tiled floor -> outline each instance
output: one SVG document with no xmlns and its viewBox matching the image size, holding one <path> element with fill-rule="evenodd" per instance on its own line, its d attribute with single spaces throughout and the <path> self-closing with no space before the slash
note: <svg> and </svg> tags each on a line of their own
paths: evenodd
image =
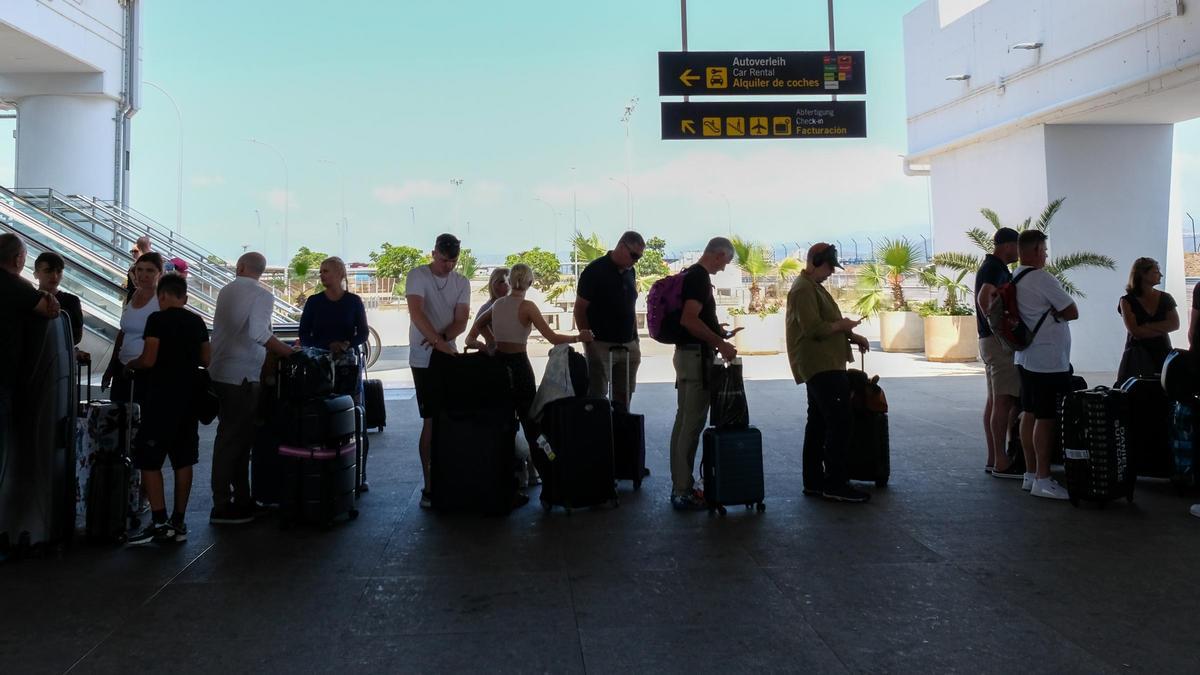
<svg viewBox="0 0 1200 675">
<path fill-rule="evenodd" d="M 390 400 L 388 429 L 372 436 L 371 491 L 360 503 L 361 517 L 325 532 L 303 529 L 280 530 L 270 518 L 239 530 L 207 525 L 207 450 L 190 516 L 192 539 L 182 547 L 122 549 L 78 548 L 60 559 L 29 560 L 0 566 L 0 672 L 515 672 L 1155 672 L 1196 672 L 1200 652 L 1200 522 L 1168 485 L 1142 480 L 1134 504 L 1116 503 L 1103 511 L 1030 498 L 1013 482 L 986 477 L 978 431 L 982 377 L 892 378 L 884 382 L 892 405 L 893 480 L 865 506 L 833 504 L 800 496 L 798 441 L 803 427 L 804 391 L 783 379 L 749 383 L 753 421 L 764 431 L 768 497 L 765 514 L 732 509 L 726 518 L 670 511 L 666 449 L 675 393 L 668 383 L 641 386 L 634 406 L 646 412 L 651 476 L 637 494 L 623 483 L 620 508 L 545 515 L 535 502 L 503 519 L 440 515 L 419 510 L 414 400 Z"/>
</svg>

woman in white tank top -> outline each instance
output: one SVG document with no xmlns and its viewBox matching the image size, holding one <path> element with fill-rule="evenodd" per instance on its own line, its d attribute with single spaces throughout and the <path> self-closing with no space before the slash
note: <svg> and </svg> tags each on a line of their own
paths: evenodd
<svg viewBox="0 0 1200 675">
<path fill-rule="evenodd" d="M 550 328 L 538 307 L 532 302 L 525 299 L 526 292 L 533 282 L 535 274 L 527 264 L 517 264 L 512 267 L 509 275 L 510 295 L 495 300 L 487 311 L 481 312 L 465 339 L 466 347 L 484 350 L 487 346 L 478 338 L 484 329 L 489 329 L 495 340 L 495 355 L 503 360 L 510 373 L 513 388 L 514 406 L 532 455 L 540 455 L 536 440 L 540 432 L 529 414 L 536 390 L 536 381 L 527 353 L 527 339 L 535 326 L 541 335 L 553 345 L 591 341 L 590 334 L 586 337 L 557 333 Z"/>
<path fill-rule="evenodd" d="M 139 256 L 132 270 L 136 289 L 123 309 L 119 330 L 113 349 L 111 358 L 102 378 L 102 391 L 112 385 L 111 401 L 120 402 L 131 401 L 131 393 L 140 400 L 145 393 L 145 387 L 134 386 L 137 382 L 124 374 L 124 365 L 142 354 L 146 322 L 150 315 L 159 310 L 157 295 L 157 284 L 163 272 L 162 256 L 154 251 Z"/>
</svg>

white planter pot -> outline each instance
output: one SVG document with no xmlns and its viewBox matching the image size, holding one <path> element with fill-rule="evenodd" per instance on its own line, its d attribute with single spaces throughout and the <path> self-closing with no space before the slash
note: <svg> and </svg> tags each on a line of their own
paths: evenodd
<svg viewBox="0 0 1200 675">
<path fill-rule="evenodd" d="M 924 322 L 922 317 L 915 312 L 884 311 L 879 316 L 881 350 L 885 352 L 920 352 L 924 347 Z"/>
<path fill-rule="evenodd" d="M 926 356 L 929 361 L 942 362 L 972 362 L 978 359 L 978 346 L 976 320 L 975 316 L 930 316 L 924 318 L 924 347 Z"/>
<path fill-rule="evenodd" d="M 740 355 L 762 355 L 775 354 L 785 351 L 785 331 L 784 312 L 781 311 L 763 316 L 757 314 L 743 315 L 736 315 L 732 316 L 734 328 L 745 328 L 734 337 L 734 343 Z"/>
</svg>

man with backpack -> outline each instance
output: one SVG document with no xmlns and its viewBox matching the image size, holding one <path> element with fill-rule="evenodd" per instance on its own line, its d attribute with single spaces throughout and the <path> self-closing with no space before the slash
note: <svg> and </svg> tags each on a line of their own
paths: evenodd
<svg viewBox="0 0 1200 675">
<path fill-rule="evenodd" d="M 1071 337 L 1068 322 L 1079 318 L 1077 305 L 1058 280 L 1044 269 L 1047 259 L 1047 237 L 1043 231 L 1032 229 L 1020 233 L 1018 242 L 1020 265 L 1014 272 L 1012 284 L 1016 289 L 1015 298 L 1023 333 L 1027 335 L 1026 347 L 1015 352 L 1015 358 L 1021 381 L 1021 437 L 1027 469 L 1022 487 L 1038 497 L 1062 500 L 1068 499 L 1067 490 L 1050 477 L 1050 463 L 1056 429 L 1057 397 L 1070 391 L 1071 371 L 1070 361 Z"/>
<path fill-rule="evenodd" d="M 861 321 L 843 317 L 837 303 L 822 285 L 840 265 L 835 247 L 827 243 L 818 243 L 811 246 L 806 257 L 806 266 L 797 277 L 788 293 L 785 326 L 788 357 L 795 381 L 806 386 L 808 405 L 802 457 L 803 495 L 820 496 L 831 501 L 862 503 L 869 501 L 870 495 L 850 486 L 847 465 L 851 425 L 851 395 L 847 364 L 852 358 L 851 344 L 864 353 L 869 349 L 868 339 L 852 331 Z"/>
<path fill-rule="evenodd" d="M 670 450 L 672 481 L 672 506 L 677 510 L 707 510 L 707 505 L 702 494 L 696 490 L 693 473 L 700 436 L 706 424 L 710 404 L 709 373 L 716 352 L 728 361 L 736 357 L 736 348 L 727 339 L 733 336 L 718 323 L 711 276 L 725 269 L 735 256 L 733 245 L 727 238 L 717 237 L 709 241 L 700 259 L 683 273 L 681 296 L 682 308 L 678 320 L 678 330 L 667 331 L 676 335 L 673 365 L 676 373 L 677 409 L 671 437 Z"/>
<path fill-rule="evenodd" d="M 986 468 L 994 477 L 1019 479 L 1023 477 L 1021 469 L 1006 453 L 1008 432 L 1020 395 L 1020 376 L 1014 360 L 1014 352 L 994 334 L 987 321 L 988 309 L 996 297 L 998 287 L 1013 281 L 1009 265 L 1018 260 L 1018 231 L 1004 227 L 997 230 L 993 238 L 994 248 L 992 253 L 986 255 L 975 276 L 976 317 L 980 358 L 985 365 L 987 395 L 983 416 L 983 423 L 987 448 Z"/>
<path fill-rule="evenodd" d="M 640 348 L 638 339 L 635 306 L 638 296 L 636 273 L 634 267 L 643 254 L 646 244 L 638 232 L 628 231 L 622 235 L 614 248 L 587 265 L 580 275 L 573 313 L 576 325 L 581 335 L 588 334 L 594 340 L 584 345 L 590 374 L 588 397 L 601 398 L 608 396 L 610 381 L 613 389 L 613 405 L 625 409 L 636 386 L 637 371 L 640 364 Z M 625 347 L 618 351 L 617 360 L 627 359 L 628 377 L 614 378 L 610 368 L 610 352 L 613 347 Z M 624 373 L 626 369 L 614 361 L 611 369 Z M 625 391 L 627 378 L 630 391 Z"/>
</svg>

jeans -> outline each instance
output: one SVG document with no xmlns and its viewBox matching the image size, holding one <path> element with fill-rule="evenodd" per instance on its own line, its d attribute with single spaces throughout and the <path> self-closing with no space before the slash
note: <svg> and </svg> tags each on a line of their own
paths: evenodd
<svg viewBox="0 0 1200 675">
<path fill-rule="evenodd" d="M 254 441 L 260 383 L 245 381 L 238 385 L 213 381 L 213 387 L 219 402 L 219 418 L 213 452 L 211 480 L 214 506 L 220 508 L 229 504 L 231 500 L 242 506 L 250 504 L 249 460 Z"/>
<path fill-rule="evenodd" d="M 804 488 L 817 489 L 838 487 L 848 482 L 847 457 L 851 418 L 849 379 L 845 370 L 835 370 L 818 373 L 807 380 L 806 385 L 808 404 L 802 463 Z"/>
<path fill-rule="evenodd" d="M 676 348 L 673 359 L 673 364 L 676 372 L 677 410 L 670 442 L 670 453 L 673 495 L 685 495 L 695 487 L 693 473 L 700 436 L 706 424 L 710 405 L 710 394 L 706 370 L 712 366 L 712 355 L 708 350 Z"/>
</svg>

